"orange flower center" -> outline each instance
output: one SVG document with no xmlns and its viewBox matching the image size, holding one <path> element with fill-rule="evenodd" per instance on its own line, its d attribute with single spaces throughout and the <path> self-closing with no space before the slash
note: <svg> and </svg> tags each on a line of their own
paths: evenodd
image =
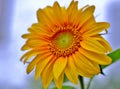
<svg viewBox="0 0 120 89">
<path fill-rule="evenodd" d="M 64 27 L 60 27 L 55 29 L 60 29 L 56 32 L 55 33 L 51 38 L 51 40 L 50 49 L 53 54 L 59 57 L 63 56 L 64 57 L 69 56 L 76 52 L 80 46 L 81 36 L 81 34 L 74 29 L 74 28 L 70 26 L 66 26 Z"/>
</svg>

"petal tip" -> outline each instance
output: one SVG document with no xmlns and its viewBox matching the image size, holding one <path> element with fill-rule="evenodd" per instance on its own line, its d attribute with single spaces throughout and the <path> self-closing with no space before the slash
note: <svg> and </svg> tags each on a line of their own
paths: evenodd
<svg viewBox="0 0 120 89">
<path fill-rule="evenodd" d="M 93 12 L 95 11 L 95 6 L 93 5 L 89 7 L 92 13 Z"/>
</svg>

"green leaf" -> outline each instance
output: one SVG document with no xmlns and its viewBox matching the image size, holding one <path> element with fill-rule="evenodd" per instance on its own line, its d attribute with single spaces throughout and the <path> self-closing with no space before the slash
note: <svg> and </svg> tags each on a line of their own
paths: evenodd
<svg viewBox="0 0 120 89">
<path fill-rule="evenodd" d="M 74 87 L 70 86 L 62 86 L 62 89 L 76 89 Z M 51 88 L 54 89 L 59 89 L 57 87 L 53 87 L 55 88 Z"/>
<path fill-rule="evenodd" d="M 116 50 L 111 53 L 108 54 L 108 56 L 112 58 L 112 63 L 113 63 L 120 59 L 120 48 Z"/>
<path fill-rule="evenodd" d="M 120 59 L 120 48 L 108 54 L 108 56 L 112 58 L 112 64 Z M 110 65 L 104 66 L 102 64 L 102 68 L 104 68 Z"/>
</svg>

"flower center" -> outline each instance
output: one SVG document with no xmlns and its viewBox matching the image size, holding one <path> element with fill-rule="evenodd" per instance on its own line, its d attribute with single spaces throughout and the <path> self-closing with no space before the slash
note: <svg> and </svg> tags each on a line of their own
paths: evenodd
<svg viewBox="0 0 120 89">
<path fill-rule="evenodd" d="M 75 32 L 77 31 L 73 28 L 68 26 L 68 27 L 57 28 L 60 29 L 56 32 L 55 33 L 51 38 L 51 43 L 49 44 L 50 48 L 50 50 L 54 55 L 59 57 L 63 56 L 64 57 L 69 56 L 73 54 L 77 51 L 78 51 L 79 46 L 80 48 L 81 34 L 79 32 Z"/>
<path fill-rule="evenodd" d="M 70 47 L 73 42 L 73 35 L 69 32 L 61 32 L 57 34 L 56 34 L 53 42 L 55 45 L 56 46 L 61 49 L 64 50 Z"/>
</svg>

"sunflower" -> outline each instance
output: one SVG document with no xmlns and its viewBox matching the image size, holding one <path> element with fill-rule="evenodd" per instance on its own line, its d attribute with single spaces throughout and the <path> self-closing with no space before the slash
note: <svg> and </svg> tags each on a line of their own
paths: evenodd
<svg viewBox="0 0 120 89">
<path fill-rule="evenodd" d="M 42 9 L 39 9 L 37 12 L 38 23 L 33 24 L 28 30 L 30 32 L 21 36 L 26 39 L 27 39 L 26 43 L 23 45 L 22 50 L 27 50 L 27 51 L 21 58 L 24 62 L 25 63 L 32 57 L 33 60 L 28 65 L 26 70 L 28 75 L 34 68 L 35 70 L 35 78 L 36 80 L 39 76 L 41 78 L 43 85 L 44 89 L 47 89 L 52 80 L 55 83 L 58 89 L 61 89 L 64 77 L 66 75 L 69 80 L 75 84 L 78 84 L 78 76 L 91 77 L 100 73 L 100 69 L 99 65 L 106 65 L 111 63 L 111 58 L 106 55 L 106 53 L 112 51 L 112 49 L 107 41 L 102 37 L 101 33 L 102 31 L 106 31 L 106 29 L 110 27 L 109 23 L 105 22 L 96 22 L 93 14 L 95 9 L 95 6 L 90 6 L 88 5 L 80 9 L 78 9 L 78 1 L 76 1 L 72 0 L 68 8 L 62 7 L 56 1 L 52 6 L 48 6 Z"/>
</svg>

